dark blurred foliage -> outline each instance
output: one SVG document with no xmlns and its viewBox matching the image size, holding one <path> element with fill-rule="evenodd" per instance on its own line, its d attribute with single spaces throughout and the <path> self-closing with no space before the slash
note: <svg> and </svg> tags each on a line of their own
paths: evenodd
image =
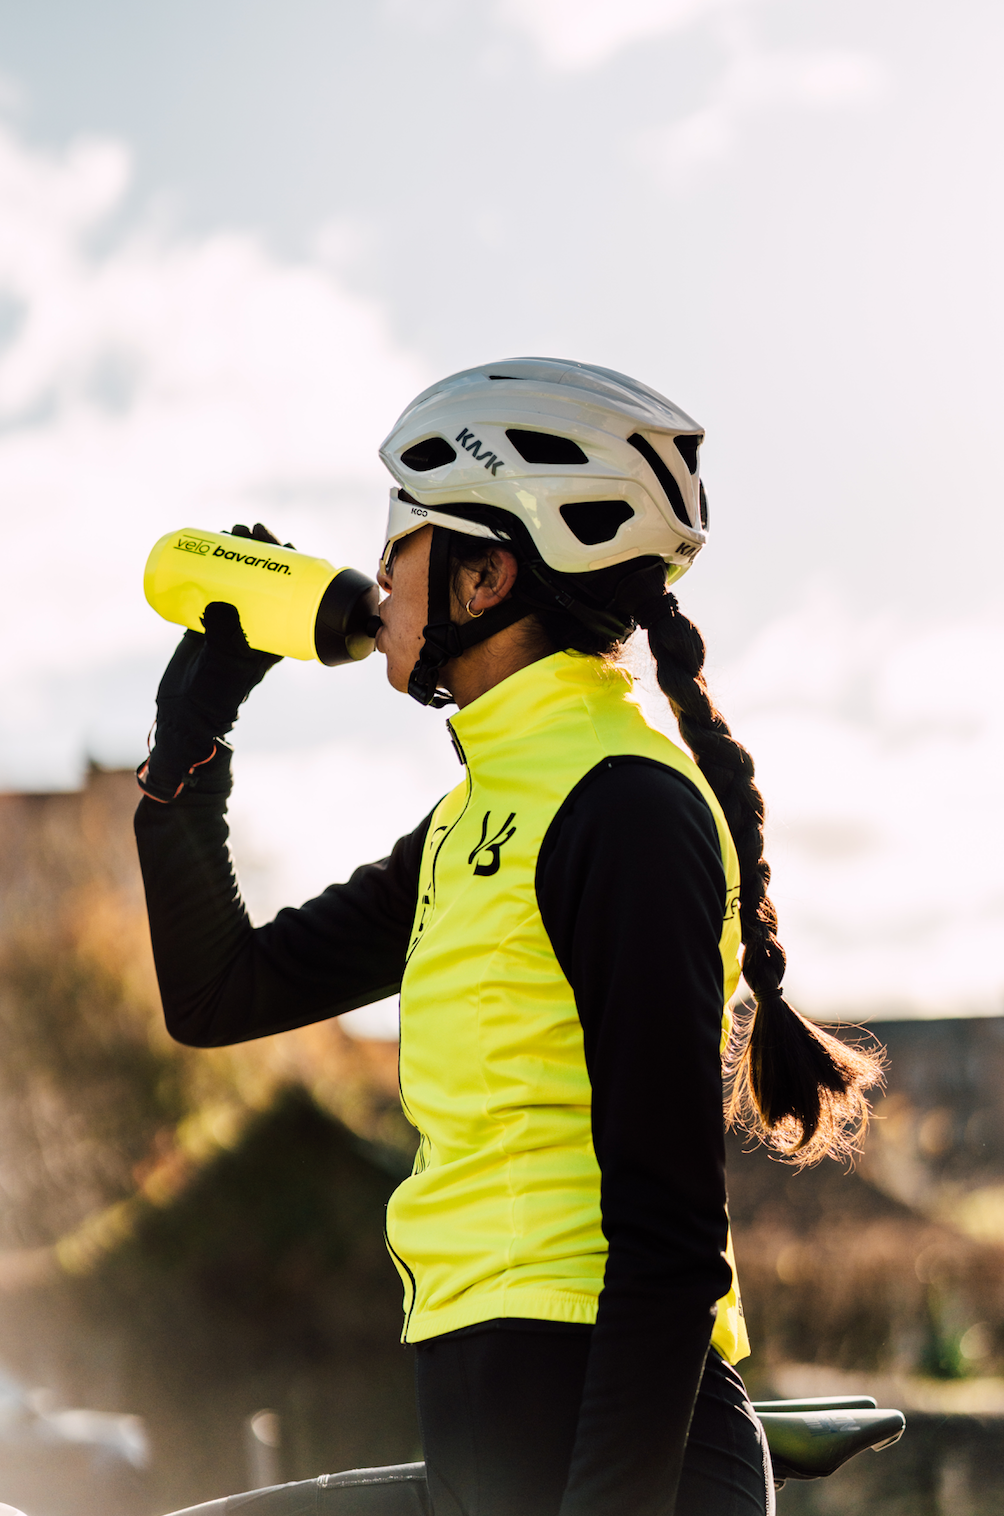
<svg viewBox="0 0 1004 1516">
<path fill-rule="evenodd" d="M 868 1171 L 910 1203 L 927 1205 L 935 1191 L 955 1183 L 967 1192 L 980 1185 L 1004 1185 L 1004 1017 L 891 1023 L 881 1029 L 897 1072 L 888 1098 L 884 1101 L 869 1150 Z"/>
<path fill-rule="evenodd" d="M 918 1373 L 946 1380 L 1004 1372 L 1004 1019 L 887 1023 L 876 1028 L 889 1052 L 889 1093 L 877 1106 L 863 1161 L 850 1171 L 826 1162 L 801 1180 L 733 1139 L 729 1155 L 729 1184 L 740 1274 L 756 1350 L 749 1366 L 751 1379 L 769 1382 L 773 1365 L 786 1361 L 883 1372 Z"/>
<path fill-rule="evenodd" d="M 32 1378 L 53 1384 L 68 1402 L 121 1407 L 143 1416 L 152 1439 L 152 1467 L 132 1509 L 139 1513 L 163 1511 L 244 1488 L 249 1484 L 243 1428 L 248 1417 L 266 1405 L 279 1414 L 283 1431 L 280 1477 L 307 1478 L 330 1469 L 412 1459 L 419 1449 L 409 1351 L 400 1346 L 401 1289 L 383 1244 L 383 1210 L 398 1177 L 381 1152 L 323 1111 L 301 1086 L 279 1091 L 270 1109 L 251 1118 L 237 1143 L 191 1171 L 188 1183 L 164 1206 L 143 1198 L 130 1214 L 129 1227 L 77 1275 L 51 1274 L 18 1291 L 19 1310 L 0 1314 L 0 1355 Z"/>
<path fill-rule="evenodd" d="M 167 1207 L 148 1203 L 136 1218 L 131 1236 L 109 1252 L 73 1293 L 90 1332 L 117 1346 L 134 1410 L 145 1416 L 153 1435 L 155 1484 L 161 1509 L 238 1490 L 248 1481 L 240 1428 L 246 1417 L 266 1405 L 279 1413 L 284 1430 L 281 1475 L 304 1479 L 329 1470 L 419 1457 L 409 1351 L 400 1346 L 401 1288 L 382 1241 L 385 1204 L 404 1169 L 324 1112 L 301 1086 L 279 1091 L 270 1109 L 251 1118 L 235 1148 L 217 1153 Z"/>
<path fill-rule="evenodd" d="M 30 1247 L 52 1242 L 97 1210 L 132 1193 L 135 1167 L 147 1157 L 162 1131 L 173 1129 L 185 1113 L 184 1060 L 158 1031 L 150 1014 L 152 989 L 139 917 L 142 903 L 125 825 L 125 786 L 97 774 L 82 795 L 0 796 L 0 1247 Z"/>
<path fill-rule="evenodd" d="M 396 1162 L 323 1112 L 302 1085 L 280 1090 L 267 1112 L 252 1116 L 233 1151 L 224 1150 L 198 1171 L 169 1207 L 150 1205 L 137 1217 L 131 1238 L 116 1251 L 106 1270 L 123 1289 L 134 1271 L 157 1272 L 162 1289 L 180 1277 L 214 1311 L 274 1327 L 287 1345 L 311 1343 L 319 1300 L 328 1316 L 339 1307 L 325 1295 L 328 1280 L 337 1272 L 357 1268 L 364 1278 L 381 1271 L 387 1254 L 383 1242 L 383 1217 L 389 1195 L 409 1168 L 403 1160 Z"/>
<path fill-rule="evenodd" d="M 52 1242 L 97 1210 L 133 1192 L 136 1168 L 150 1153 L 160 1134 L 171 1132 L 187 1112 L 183 1061 L 168 1049 L 154 1045 L 129 999 L 121 978 L 100 961 L 89 961 L 73 942 L 32 941 L 22 933 L 3 955 L 0 993 L 0 1184 L 5 1202 L 0 1210 L 0 1247 L 31 1246 Z"/>
<path fill-rule="evenodd" d="M 871 1372 L 925 1373 L 943 1379 L 1004 1369 L 1004 1247 L 976 1240 L 929 1219 L 882 1191 L 859 1172 L 828 1163 L 804 1175 L 787 1173 L 762 1150 L 744 1151 L 736 1141 L 729 1146 L 729 1184 L 739 1273 L 754 1351 L 743 1371 L 753 1386 L 769 1389 L 777 1363 L 819 1364 Z M 967 1361 L 959 1349 L 966 1333 L 976 1324 L 986 1324 L 979 1356 Z"/>
</svg>

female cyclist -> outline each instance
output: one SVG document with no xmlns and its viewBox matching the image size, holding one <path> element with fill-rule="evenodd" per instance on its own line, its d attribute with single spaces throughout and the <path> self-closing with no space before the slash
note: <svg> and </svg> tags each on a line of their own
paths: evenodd
<svg viewBox="0 0 1004 1516">
<path fill-rule="evenodd" d="M 416 1344 L 419 1408 L 431 1505 L 436 1516 L 749 1516 L 774 1508 L 769 1453 L 735 1366 L 748 1350 L 726 1216 L 721 1060 L 741 967 L 757 1008 L 736 1062 L 731 1114 L 759 1125 L 800 1161 L 847 1146 L 876 1065 L 802 1020 L 780 997 L 783 963 L 762 851 L 763 808 L 750 760 L 712 704 L 702 677 L 703 642 L 668 590 L 706 542 L 707 508 L 699 477 L 700 426 L 656 392 L 610 370 L 569 362 L 525 359 L 464 371 L 427 390 L 405 411 L 381 451 L 396 482 L 379 581 L 385 593 L 377 642 L 393 687 L 428 705 L 457 704 L 449 726 L 465 778 L 389 856 L 257 930 L 250 925 L 231 866 L 225 817 L 230 751 L 220 739 L 273 659 L 249 649 L 232 606 L 208 607 L 204 635 L 187 632 L 159 688 L 157 742 L 142 769 L 137 831 L 167 1025 L 180 1042 L 207 1048 L 280 1032 L 401 992 L 401 1099 L 420 1136 L 414 1170 L 388 1206 L 388 1245 L 405 1287 L 405 1340 Z M 646 627 L 659 678 L 693 758 L 645 723 L 616 653 L 636 626 Z"/>
</svg>

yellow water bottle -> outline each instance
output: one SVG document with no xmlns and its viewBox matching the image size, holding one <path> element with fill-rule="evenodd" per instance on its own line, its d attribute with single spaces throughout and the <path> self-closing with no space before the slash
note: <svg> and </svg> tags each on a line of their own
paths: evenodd
<svg viewBox="0 0 1004 1516">
<path fill-rule="evenodd" d="M 144 573 L 144 589 L 148 602 L 164 619 L 201 632 L 201 617 L 208 603 L 225 600 L 236 607 L 249 645 L 257 650 L 335 665 L 363 659 L 374 650 L 379 592 L 373 581 L 353 568 L 334 568 L 327 560 L 254 539 L 187 528 L 164 535 L 152 549 Z"/>
</svg>

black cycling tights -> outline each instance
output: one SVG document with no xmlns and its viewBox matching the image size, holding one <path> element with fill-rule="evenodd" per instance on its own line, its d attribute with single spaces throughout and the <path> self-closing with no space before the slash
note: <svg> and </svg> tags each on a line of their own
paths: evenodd
<svg viewBox="0 0 1004 1516">
<path fill-rule="evenodd" d="M 489 1330 L 440 1338 L 418 1345 L 417 1388 L 426 1463 L 355 1471 L 231 1497 L 193 1508 L 179 1516 L 348 1516 L 557 1516 L 570 1461 L 589 1345 L 589 1333 Z M 763 1430 L 750 1405 L 740 1375 L 711 1350 L 694 1410 L 674 1516 L 774 1516 L 774 1492 Z"/>
<path fill-rule="evenodd" d="M 417 1388 L 428 1482 L 434 1516 L 557 1516 L 569 1468 L 589 1350 L 590 1332 L 553 1333 L 530 1329 L 514 1331 L 491 1330 L 434 1339 L 417 1347 Z M 750 1405 L 740 1375 L 711 1350 L 694 1410 L 674 1516 L 763 1516 L 774 1509 L 773 1486 L 763 1430 Z"/>
</svg>

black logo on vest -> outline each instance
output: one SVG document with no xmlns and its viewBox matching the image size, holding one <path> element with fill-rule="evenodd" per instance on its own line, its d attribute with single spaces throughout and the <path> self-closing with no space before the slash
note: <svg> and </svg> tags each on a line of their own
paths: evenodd
<svg viewBox="0 0 1004 1516">
<path fill-rule="evenodd" d="M 468 862 L 474 865 L 474 874 L 484 876 L 491 876 L 498 872 L 500 867 L 500 849 L 515 835 L 516 827 L 510 824 L 514 821 L 515 813 L 510 813 L 507 819 L 491 838 L 488 837 L 491 811 L 484 815 L 480 841 L 469 856 Z M 475 862 L 481 854 L 481 861 Z"/>
</svg>

